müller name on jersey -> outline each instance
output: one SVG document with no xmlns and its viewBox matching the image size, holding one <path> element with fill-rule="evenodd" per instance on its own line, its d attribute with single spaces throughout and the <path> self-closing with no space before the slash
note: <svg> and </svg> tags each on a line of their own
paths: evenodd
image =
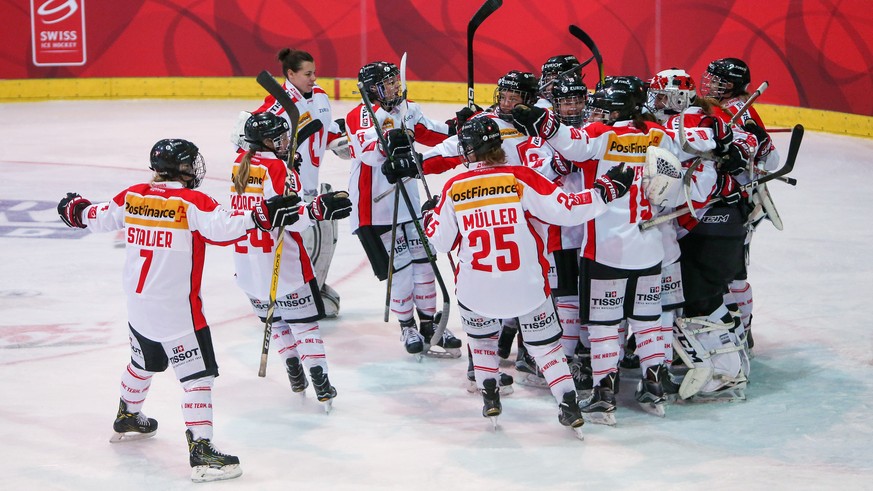
<svg viewBox="0 0 873 491">
<path fill-rule="evenodd" d="M 466 230 L 490 227 L 498 225 L 509 225 L 518 223 L 516 209 L 509 209 L 504 208 L 497 210 L 492 209 L 488 210 L 477 209 L 471 214 L 462 216 L 463 227 Z"/>
<path fill-rule="evenodd" d="M 144 229 L 132 226 L 128 226 L 127 231 L 127 243 L 134 245 L 153 247 L 168 248 L 172 247 L 173 236 L 172 231 L 162 230 Z"/>
</svg>

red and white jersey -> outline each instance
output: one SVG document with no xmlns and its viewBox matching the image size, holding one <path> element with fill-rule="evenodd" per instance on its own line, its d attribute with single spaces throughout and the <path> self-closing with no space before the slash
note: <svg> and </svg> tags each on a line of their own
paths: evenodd
<svg viewBox="0 0 873 491">
<path fill-rule="evenodd" d="M 369 113 L 363 103 L 348 113 L 346 120 L 346 127 L 350 143 L 351 162 L 349 188 L 350 199 L 353 204 L 353 212 L 349 218 L 351 230 L 356 231 L 360 226 L 381 225 L 391 225 L 394 206 L 394 187 L 382 173 L 381 168 L 386 159 L 379 144 L 379 137 Z M 448 125 L 442 122 L 437 122 L 424 117 L 418 104 L 409 100 L 405 126 L 415 133 L 415 142 L 428 146 L 436 145 L 448 137 Z M 401 127 L 400 119 L 401 115 L 400 106 L 389 112 L 376 103 L 373 108 L 382 132 Z M 410 198 L 416 217 L 420 216 L 418 211 L 420 207 L 418 185 L 417 180 L 411 180 L 404 185 Z M 413 219 L 401 197 L 398 209 L 398 223 L 408 222 Z M 384 199 L 374 203 L 374 198 L 388 191 Z"/>
<path fill-rule="evenodd" d="M 590 220 L 606 211 L 607 207 L 598 192 L 585 191 L 575 194 L 565 192 L 532 169 L 524 166 L 480 166 L 459 174 L 447 182 L 426 230 L 430 242 L 438 252 L 447 252 L 458 246 L 458 259 L 456 275 L 456 297 L 459 302 L 477 313 L 488 317 L 507 318 L 525 314 L 542 304 L 550 293 L 547 277 L 549 265 L 545 257 L 545 242 L 533 229 L 531 222 L 533 218 L 560 225 L 571 225 Z"/>
<path fill-rule="evenodd" d="M 740 116 L 739 120 L 733 128 L 735 135 L 735 139 L 749 139 L 748 134 L 736 135 L 738 128 L 750 122 L 754 123 L 766 131 L 766 127 L 754 107 L 750 107 L 744 114 Z M 766 158 L 755 162 L 756 167 L 768 171 L 772 171 L 779 167 L 780 157 L 776 148 L 771 141 L 769 144 L 769 153 Z M 722 106 L 729 119 L 738 112 L 745 103 L 747 97 L 737 97 L 721 101 Z M 737 180 L 741 185 L 750 182 L 751 178 L 748 174 L 737 176 Z M 753 135 L 752 138 L 757 143 Z"/>
<path fill-rule="evenodd" d="M 255 228 L 250 230 L 246 237 L 234 245 L 235 276 L 237 285 L 250 296 L 262 300 L 268 300 L 269 296 L 278 234 L 278 229 L 267 232 Z M 264 200 L 283 193 L 288 170 L 284 161 L 275 158 L 272 152 L 256 152 L 251 156 L 249 176 L 244 194 L 237 194 L 232 185 L 230 191 L 230 200 L 233 211 L 243 212 L 252 209 Z M 282 297 L 293 292 L 314 277 L 311 261 L 304 247 L 300 232 L 312 224 L 305 207 L 300 206 L 300 220 L 284 229 L 285 236 L 283 240 L 277 292 L 277 297 Z M 245 154 L 238 154 L 232 173 L 233 177 L 238 174 L 240 164 Z M 299 182 L 298 178 L 290 182 Z M 299 188 L 291 190 L 299 192 Z"/>
<path fill-rule="evenodd" d="M 315 85 L 312 92 L 306 96 L 299 91 L 295 86 L 286 79 L 283 87 L 297 107 L 300 115 L 298 126 L 298 131 L 310 122 L 316 119 L 321 120 L 324 127 L 299 145 L 298 150 L 302 158 L 300 169 L 303 193 L 308 201 L 317 195 L 319 187 L 319 170 L 327 144 L 334 139 L 341 136 L 340 130 L 332 118 L 329 97 L 321 87 Z M 262 112 L 269 111 L 275 114 L 282 116 L 291 123 L 285 111 L 272 95 L 268 95 L 261 106 L 253 112 Z"/>
<path fill-rule="evenodd" d="M 521 133 L 510 123 L 501 119 L 493 113 L 485 112 L 478 114 L 483 114 L 495 121 L 500 129 L 502 147 L 506 155 L 506 164 L 511 165 L 524 165 L 535 168 L 545 165 L 553 158 L 554 152 L 540 137 L 528 137 Z M 453 135 L 424 153 L 422 165 L 425 174 L 438 174 L 454 168 L 464 163 L 458 143 L 458 135 Z"/>
<path fill-rule="evenodd" d="M 137 184 L 125 189 L 108 202 L 88 206 L 82 213 L 83 222 L 92 232 L 104 232 L 123 229 L 126 242 L 126 257 L 123 272 L 123 285 L 127 300 L 129 322 L 137 331 L 149 339 L 158 342 L 174 339 L 207 326 L 200 295 L 200 290 L 206 244 L 230 245 L 256 227 L 249 213 L 233 212 L 223 209 L 214 199 L 199 191 L 188 189 L 178 182 L 157 182 Z"/>
<path fill-rule="evenodd" d="M 588 165 L 580 165 L 572 172 L 566 175 L 560 175 L 555 172 L 552 166 L 548 165 L 539 166 L 536 170 L 545 177 L 560 187 L 566 193 L 577 193 L 592 188 L 595 177 L 593 175 L 596 168 L 596 161 L 587 161 Z M 546 224 L 546 229 L 542 233 L 547 242 L 547 252 L 569 249 L 578 249 L 583 245 L 586 229 L 594 226 L 594 221 L 589 221 L 582 224 L 577 224 L 569 226 L 562 226 L 550 224 Z M 560 158 L 556 154 L 555 158 Z"/>
<path fill-rule="evenodd" d="M 603 175 L 613 166 L 623 163 L 634 169 L 635 178 L 627 194 L 611 202 L 609 209 L 595 220 L 594 227 L 588 228 L 582 250 L 582 256 L 611 267 L 635 270 L 654 266 L 664 259 L 660 233 L 656 228 L 641 233 L 637 224 L 653 217 L 652 208 L 641 187 L 647 148 L 651 145 L 659 146 L 675 153 L 678 149 L 673 139 L 662 125 L 647 121 L 645 130 L 638 129 L 629 121 L 620 121 L 611 126 L 599 122 L 591 123 L 580 129 L 562 126 L 548 142 L 559 154 L 574 162 L 597 161 L 595 176 Z"/>
</svg>

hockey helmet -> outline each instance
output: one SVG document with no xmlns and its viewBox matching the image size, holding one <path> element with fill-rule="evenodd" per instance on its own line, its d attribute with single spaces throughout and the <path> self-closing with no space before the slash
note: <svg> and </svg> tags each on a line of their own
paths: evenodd
<svg viewBox="0 0 873 491">
<path fill-rule="evenodd" d="M 575 73 L 570 73 L 558 77 L 554 81 L 551 88 L 551 100 L 553 104 L 555 117 L 560 123 L 578 128 L 583 124 L 585 115 L 586 103 L 588 96 L 588 90 L 581 76 Z"/>
<path fill-rule="evenodd" d="M 676 68 L 671 68 L 659 72 L 650 80 L 648 88 L 648 108 L 659 121 L 665 121 L 672 115 L 678 114 L 696 101 L 696 86 L 691 76 L 684 70 Z"/>
<path fill-rule="evenodd" d="M 712 61 L 708 66 L 701 79 L 700 90 L 701 96 L 717 99 L 736 96 L 746 92 L 751 81 L 749 66 L 743 61 L 736 58 L 723 58 Z"/>
<path fill-rule="evenodd" d="M 249 143 L 252 150 L 259 151 L 273 151 L 279 158 L 286 159 L 290 143 L 290 125 L 286 119 L 271 112 L 253 113 L 245 123 L 244 132 L 245 141 Z M 273 141 L 273 148 L 270 148 L 264 144 L 265 139 Z"/>
<path fill-rule="evenodd" d="M 160 177 L 165 180 L 181 180 L 190 190 L 199 187 L 205 174 L 205 162 L 196 145 L 189 141 L 182 139 L 162 139 L 153 146 L 150 153 L 150 168 Z"/>
<path fill-rule="evenodd" d="M 497 148 L 500 148 L 502 144 L 500 129 L 496 121 L 487 115 L 478 115 L 465 122 L 458 133 L 458 145 L 461 155 L 469 162 L 473 162 L 478 160 L 489 152 Z"/>
<path fill-rule="evenodd" d="M 511 113 L 512 108 L 518 104 L 533 105 L 536 101 L 538 86 L 537 78 L 530 72 L 524 72 L 517 70 L 512 70 L 498 80 L 494 95 L 495 112 L 497 116 L 504 120 L 511 122 L 513 119 Z"/>
<path fill-rule="evenodd" d="M 358 78 L 371 101 L 377 101 L 386 111 L 390 111 L 404 101 L 399 75 L 399 68 L 394 64 L 389 62 L 377 61 L 363 66 L 359 71 Z"/>
</svg>

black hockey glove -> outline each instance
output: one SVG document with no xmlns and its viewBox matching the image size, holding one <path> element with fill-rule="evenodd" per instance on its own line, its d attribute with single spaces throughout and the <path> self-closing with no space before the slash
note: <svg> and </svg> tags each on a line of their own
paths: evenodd
<svg viewBox="0 0 873 491">
<path fill-rule="evenodd" d="M 263 201 L 252 210 L 252 217 L 256 226 L 263 231 L 268 231 L 277 227 L 285 227 L 294 224 L 299 218 L 299 204 L 301 200 L 299 196 L 295 194 L 291 194 L 287 196 L 275 196 L 269 199 Z"/>
<path fill-rule="evenodd" d="M 732 141 L 728 148 L 728 152 L 719 159 L 718 168 L 719 172 L 725 172 L 735 176 L 743 174 L 747 170 L 750 154 L 750 147 L 746 140 Z"/>
<path fill-rule="evenodd" d="M 600 193 L 603 200 L 607 204 L 616 199 L 620 198 L 626 194 L 634 179 L 634 170 L 623 163 L 609 169 L 607 172 L 595 181 L 594 186 Z"/>
<path fill-rule="evenodd" d="M 92 204 L 91 202 L 77 193 L 67 193 L 66 197 L 60 200 L 57 208 L 61 219 L 68 227 L 75 228 L 87 228 L 82 219 L 82 213 L 84 209 Z"/>
<path fill-rule="evenodd" d="M 346 127 L 346 123 L 344 118 L 339 118 L 333 121 L 338 125 L 340 134 L 344 134 L 343 135 L 347 133 Z"/>
<path fill-rule="evenodd" d="M 446 123 L 449 127 L 449 136 L 456 135 L 458 130 L 462 127 L 464 123 L 474 115 L 483 111 L 483 109 L 479 106 L 474 104 L 474 108 L 465 107 L 456 112 L 455 118 L 446 121 Z"/>
<path fill-rule="evenodd" d="M 311 219 L 320 221 L 346 218 L 351 214 L 352 204 L 346 191 L 336 191 L 321 194 L 317 196 L 312 202 L 307 205 L 308 212 Z"/>
<path fill-rule="evenodd" d="M 292 164 L 292 166 L 295 172 L 300 173 L 300 169 L 303 161 L 301 154 L 299 152 L 295 152 L 294 158 Z"/>
<path fill-rule="evenodd" d="M 411 144 L 414 143 L 414 133 L 408 130 L 405 133 L 403 129 L 395 128 L 385 132 L 385 139 L 387 148 L 382 150 L 386 156 L 391 156 L 395 154 L 403 154 L 411 152 Z"/>
<path fill-rule="evenodd" d="M 512 110 L 513 124 L 519 131 L 528 136 L 549 139 L 556 133 L 560 125 L 556 120 L 552 112 L 536 106 L 529 106 L 522 104 L 518 104 Z"/>
<path fill-rule="evenodd" d="M 729 174 L 720 172 L 717 177 L 715 190 L 712 196 L 713 198 L 720 197 L 724 203 L 731 205 L 735 205 L 741 202 L 742 196 L 742 191 L 736 180 Z"/>
<path fill-rule="evenodd" d="M 765 159 L 771 151 L 772 144 L 769 134 L 762 128 L 753 122 L 750 121 L 743 126 L 743 129 L 747 132 L 755 136 L 758 144 L 756 156 L 756 159 Z"/>
<path fill-rule="evenodd" d="M 704 116 L 698 126 L 711 128 L 713 132 L 713 138 L 716 146 L 713 152 L 716 156 L 722 157 L 728 154 L 730 150 L 730 145 L 734 137 L 733 132 L 729 124 L 718 117 L 712 116 Z"/>
<path fill-rule="evenodd" d="M 433 211 L 436 206 L 439 202 L 440 198 L 439 194 L 433 196 L 427 200 L 421 205 L 422 221 L 424 228 L 427 229 L 431 222 L 433 218 Z"/>
<path fill-rule="evenodd" d="M 415 154 L 409 152 L 407 153 L 396 153 L 392 156 L 388 158 L 381 168 L 382 172 L 386 177 L 389 183 L 394 184 L 399 180 L 406 177 L 418 178 L 419 174 L 415 158 L 422 159 L 421 154 Z"/>
</svg>

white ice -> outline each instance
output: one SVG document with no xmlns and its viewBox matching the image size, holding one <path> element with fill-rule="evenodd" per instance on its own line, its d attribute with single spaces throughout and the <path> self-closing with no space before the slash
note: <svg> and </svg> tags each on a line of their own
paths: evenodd
<svg viewBox="0 0 873 491">
<path fill-rule="evenodd" d="M 241 458 L 243 477 L 220 485 L 235 489 L 767 489 L 870 489 L 873 476 L 873 389 L 871 325 L 873 221 L 868 207 L 873 141 L 811 132 L 806 135 L 796 167 L 797 188 L 774 182 L 770 188 L 786 226 L 783 232 L 762 224 L 753 243 L 750 276 L 754 289 L 756 354 L 746 402 L 671 406 L 663 420 L 644 413 L 632 401 L 635 374 L 625 374 L 615 428 L 586 425 L 584 443 L 557 422 L 555 401 L 544 391 L 522 387 L 506 398 L 497 432 L 481 414 L 481 397 L 465 392 L 466 359 L 415 361 L 403 351 L 396 322 L 383 323 L 384 285 L 375 279 L 360 245 L 344 223 L 329 282 L 342 296 L 342 316 L 322 323 L 332 381 L 340 392 L 328 416 L 310 394 L 303 400 L 292 394 L 278 356 L 271 352 L 266 379 L 257 378 L 262 327 L 233 281 L 230 249 L 209 248 L 202 292 L 221 370 L 214 389 L 216 446 Z M 181 390 L 171 371 L 155 376 L 144 411 L 161 422 L 156 438 L 124 444 L 108 444 L 119 395 L 119 377 L 128 360 L 125 307 L 120 283 L 122 256 L 114 235 L 65 230 L 57 216 L 55 204 L 68 191 L 77 191 L 93 201 L 106 200 L 128 185 L 149 179 L 148 150 L 159 138 L 182 137 L 200 145 L 209 169 L 202 189 L 227 204 L 232 153 L 229 138 L 238 111 L 256 107 L 259 101 L 143 101 L 56 102 L 0 104 L 0 477 L 3 489 L 191 489 L 180 402 Z M 347 188 L 348 163 L 329 154 L 320 173 L 336 188 Z M 423 112 L 438 120 L 453 116 L 454 106 L 425 104 Z M 446 176 L 427 177 L 432 192 L 438 192 Z M 334 103 L 334 117 L 344 116 L 351 102 Z M 784 155 L 788 136 L 783 132 L 774 139 Z M 450 326 L 461 337 L 454 306 Z M 445 258 L 439 258 L 447 282 L 452 285 Z"/>
</svg>

